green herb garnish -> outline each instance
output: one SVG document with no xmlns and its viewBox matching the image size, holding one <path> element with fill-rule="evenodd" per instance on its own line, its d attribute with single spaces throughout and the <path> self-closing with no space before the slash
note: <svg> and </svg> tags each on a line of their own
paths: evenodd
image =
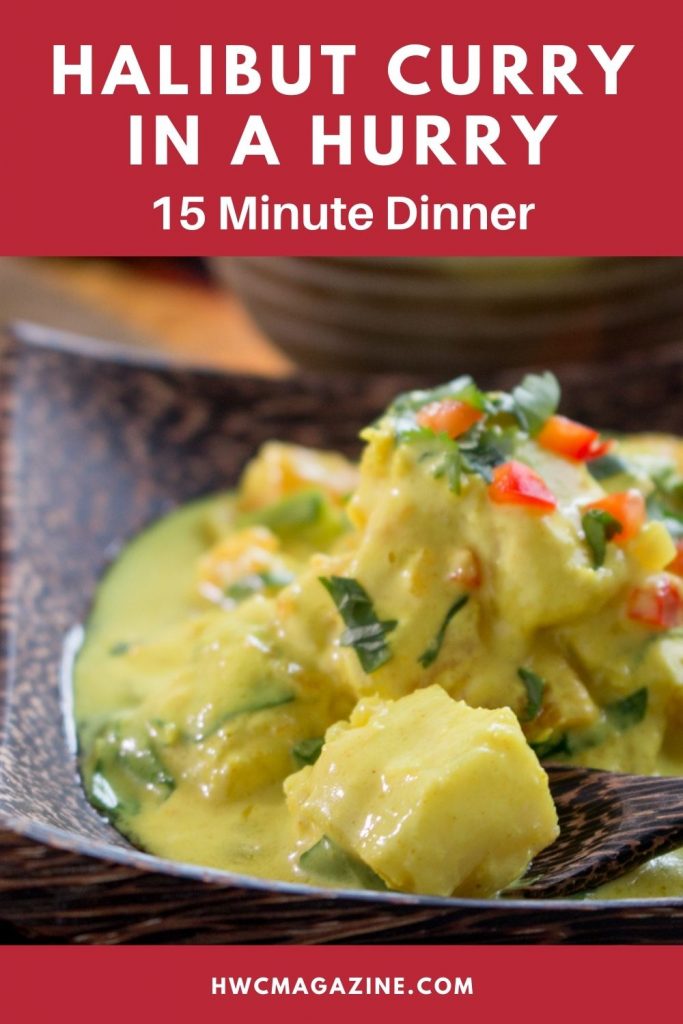
<svg viewBox="0 0 683 1024">
<path fill-rule="evenodd" d="M 613 516 L 605 510 L 593 508 L 587 511 L 582 517 L 582 525 L 587 543 L 591 551 L 594 569 L 600 568 L 604 563 L 607 547 L 607 543 L 623 529 L 623 525 Z"/>
<path fill-rule="evenodd" d="M 659 495 L 665 499 L 677 511 L 683 512 L 683 477 L 680 476 L 673 467 L 668 467 L 653 474 L 651 478 Z"/>
<path fill-rule="evenodd" d="M 387 635 L 395 629 L 398 624 L 396 620 L 381 620 L 377 617 L 370 597 L 358 581 L 351 578 L 333 576 L 328 578 L 320 577 L 320 581 L 331 596 L 347 628 L 340 637 L 340 643 L 344 646 L 353 647 L 365 672 L 370 674 L 391 659 L 392 653 L 386 639 Z"/>
<path fill-rule="evenodd" d="M 618 731 L 624 731 L 642 721 L 646 714 L 648 703 L 648 689 L 644 687 L 624 698 L 605 706 L 605 714 L 610 725 Z"/>
<path fill-rule="evenodd" d="M 225 595 L 235 601 L 241 601 L 267 589 L 280 589 L 293 581 L 294 575 L 287 570 L 279 569 L 273 569 L 258 573 L 248 574 L 226 588 Z"/>
<path fill-rule="evenodd" d="M 294 574 L 288 570 L 283 568 L 268 569 L 259 574 L 266 587 L 276 589 L 282 588 L 290 584 L 295 578 Z"/>
<path fill-rule="evenodd" d="M 306 872 L 338 884 L 379 891 L 385 891 L 387 886 L 377 874 L 361 860 L 348 853 L 327 836 L 323 836 L 313 847 L 301 854 L 299 861 L 301 866 Z"/>
<path fill-rule="evenodd" d="M 89 798 L 95 808 L 120 828 L 120 818 L 127 819 L 140 811 L 142 793 L 153 794 L 160 801 L 167 799 L 175 788 L 175 780 L 164 764 L 155 746 L 155 738 L 148 724 L 135 726 L 128 722 L 129 729 L 125 732 L 120 721 L 106 723 L 98 732 L 88 754 L 89 764 L 84 765 L 84 774 Z"/>
<path fill-rule="evenodd" d="M 495 467 L 507 461 L 512 451 L 513 443 L 511 436 L 498 430 L 484 428 L 481 424 L 478 424 L 459 440 L 459 444 L 464 468 L 467 472 L 479 475 L 489 484 L 492 479 L 492 472 Z"/>
<path fill-rule="evenodd" d="M 138 782 L 170 792 L 175 786 L 175 781 L 163 762 L 156 748 L 155 739 L 147 725 L 132 731 L 124 731 L 121 721 L 102 727 L 94 742 L 93 748 L 102 771 L 124 770 Z"/>
<path fill-rule="evenodd" d="M 175 781 L 164 765 L 160 756 L 155 747 L 154 737 L 150 734 L 148 725 L 132 731 L 124 731 L 119 721 L 104 728 L 96 738 L 93 749 L 96 753 L 103 774 L 106 769 L 107 773 L 124 771 L 137 782 L 159 790 L 167 796 L 175 787 Z"/>
<path fill-rule="evenodd" d="M 250 522 L 266 526 L 277 534 L 286 534 L 312 525 L 317 522 L 323 510 L 325 502 L 324 497 L 320 491 L 310 490 L 300 492 L 268 506 L 249 517 Z"/>
<path fill-rule="evenodd" d="M 214 721 L 187 738 L 195 742 L 202 742 L 212 736 L 229 721 L 239 716 L 272 709 L 291 703 L 296 699 L 296 695 L 290 687 L 273 680 L 264 680 L 260 685 L 254 688 L 255 692 L 241 704 L 217 716 Z"/>
<path fill-rule="evenodd" d="M 591 460 L 586 464 L 589 472 L 593 478 L 599 481 L 605 480 L 622 474 L 629 473 L 629 468 L 626 462 L 619 456 L 612 454 L 606 454 L 596 459 Z"/>
<path fill-rule="evenodd" d="M 124 800 L 117 793 L 102 771 L 98 767 L 91 777 L 89 788 L 89 798 L 94 807 L 109 819 L 115 821 L 121 814 L 129 816 L 138 812 L 140 807 L 139 802 L 133 799 Z"/>
<path fill-rule="evenodd" d="M 132 645 L 130 642 L 122 641 L 112 645 L 109 651 L 110 656 L 115 657 L 120 657 L 126 654 L 131 649 Z"/>
<path fill-rule="evenodd" d="M 463 375 L 445 384 L 429 390 L 420 389 L 404 393 L 396 397 L 381 418 L 379 422 L 386 418 L 391 421 L 395 433 L 399 441 L 406 440 L 406 435 L 416 432 L 416 413 L 422 408 L 432 402 L 450 399 L 464 402 L 484 412 L 487 402 L 486 396 L 477 386 L 469 375 Z"/>
<path fill-rule="evenodd" d="M 556 735 L 543 742 L 529 744 L 540 759 L 556 756 L 572 756 L 583 750 L 600 745 L 616 732 L 623 732 L 639 723 L 645 717 L 648 701 L 648 692 L 646 688 L 641 688 L 625 698 L 607 705 L 604 709 L 604 718 L 594 725 L 582 730 L 567 731 Z"/>
<path fill-rule="evenodd" d="M 451 492 L 459 494 L 461 490 L 462 464 L 462 458 L 460 450 L 456 442 L 451 441 L 450 446 L 444 453 L 434 468 L 433 474 L 436 479 L 445 478 Z"/>
<path fill-rule="evenodd" d="M 664 524 L 674 540 L 683 540 L 683 514 L 667 508 L 656 493 L 649 495 L 646 502 L 648 517 Z"/>
<path fill-rule="evenodd" d="M 517 672 L 518 676 L 524 685 L 526 690 L 527 698 L 527 704 L 524 715 L 524 721 L 532 721 L 540 712 L 542 705 L 542 701 L 545 684 L 544 680 L 532 671 L 524 667 L 520 667 Z"/>
<path fill-rule="evenodd" d="M 530 742 L 529 745 L 536 754 L 539 759 L 544 759 L 556 755 L 565 755 L 569 753 L 566 733 L 562 733 L 558 735 L 551 736 L 548 740 L 539 742 Z"/>
<path fill-rule="evenodd" d="M 171 791 L 175 788 L 175 783 L 173 778 L 166 769 L 157 753 L 151 746 L 126 749 L 126 745 L 122 744 L 119 754 L 119 758 L 126 768 L 142 782 Z"/>
<path fill-rule="evenodd" d="M 425 427 L 404 432 L 401 439 L 403 443 L 424 444 L 425 451 L 420 460 L 434 458 L 432 473 L 436 479 L 445 478 L 451 491 L 460 493 L 463 472 L 480 475 L 487 483 L 491 482 L 493 468 L 507 460 L 513 448 L 513 439 L 509 432 L 505 432 L 498 427 L 486 428 L 482 420 L 455 441 L 443 433 L 437 434 Z"/>
<path fill-rule="evenodd" d="M 560 399 L 560 387 L 556 378 L 550 371 L 542 374 L 528 374 L 510 394 L 487 394 L 481 391 L 469 375 L 460 377 L 442 386 L 429 390 L 415 390 L 398 396 L 390 406 L 379 422 L 389 421 L 399 441 L 410 440 L 416 431 L 416 415 L 419 410 L 430 403 L 451 399 L 462 401 L 487 414 L 489 418 L 501 415 L 512 415 L 524 430 L 532 436 L 539 432 L 548 418 L 556 412 Z"/>
<path fill-rule="evenodd" d="M 552 736 L 547 740 L 539 743 L 530 743 L 531 747 L 540 759 L 558 756 L 572 756 L 585 749 L 599 745 L 607 739 L 607 734 L 604 723 L 598 723 L 597 725 L 581 730 L 568 731 Z"/>
<path fill-rule="evenodd" d="M 317 737 L 303 740 L 294 745 L 292 749 L 292 753 L 295 760 L 300 767 L 307 765 L 312 765 L 318 760 L 324 744 L 324 737 Z"/>
<path fill-rule="evenodd" d="M 265 589 L 265 584 L 260 574 L 249 574 L 230 585 L 225 590 L 225 596 L 235 601 L 242 601 Z"/>
<path fill-rule="evenodd" d="M 416 428 L 404 433 L 401 438 L 402 442 L 413 445 L 424 444 L 425 450 L 418 456 L 421 463 L 432 459 L 431 472 L 435 479 L 445 478 L 450 490 L 459 495 L 461 487 L 462 459 L 458 443 L 445 433 L 435 433 L 427 428 Z"/>
<path fill-rule="evenodd" d="M 469 599 L 469 595 L 465 594 L 456 599 L 447 612 L 445 617 L 436 635 L 424 652 L 418 659 L 419 663 L 425 668 L 430 667 L 438 657 L 443 643 L 448 626 L 453 618 L 467 603 Z"/>
<path fill-rule="evenodd" d="M 325 549 L 341 534 L 349 528 L 349 522 L 343 510 L 335 505 L 324 492 L 317 488 L 311 488 L 291 495 L 264 508 L 238 517 L 236 525 L 240 527 L 259 525 L 265 526 L 284 541 L 301 542 L 318 550 Z"/>
<path fill-rule="evenodd" d="M 556 412 L 559 405 L 561 393 L 559 384 L 556 377 L 549 371 L 542 374 L 530 374 L 524 377 L 521 383 L 512 390 L 512 398 L 514 402 L 514 413 L 521 426 L 532 436 L 539 433 L 546 421 Z"/>
<path fill-rule="evenodd" d="M 653 474 L 651 478 L 655 489 L 648 497 L 647 502 L 648 515 L 653 519 L 663 522 L 674 540 L 683 539 L 683 478 L 671 467 L 657 473 Z"/>
</svg>

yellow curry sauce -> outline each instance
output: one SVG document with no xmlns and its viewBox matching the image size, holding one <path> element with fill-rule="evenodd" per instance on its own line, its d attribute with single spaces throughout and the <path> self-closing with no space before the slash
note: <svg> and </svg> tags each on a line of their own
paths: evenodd
<svg viewBox="0 0 683 1024">
<path fill-rule="evenodd" d="M 610 441 L 556 414 L 559 393 L 553 376 L 528 376 L 511 394 L 484 394 L 467 378 L 401 397 L 362 435 L 366 445 L 358 471 L 341 456 L 270 442 L 246 469 L 237 491 L 182 507 L 131 542 L 101 584 L 75 669 L 76 713 L 85 786 L 93 804 L 137 844 L 159 855 L 261 877 L 320 884 L 476 895 L 504 888 L 556 831 L 539 758 L 635 772 L 683 774 L 683 444 L 669 437 L 643 436 Z M 656 860 L 600 893 L 616 897 L 683 895 L 683 859 L 676 853 Z M 463 862 L 458 879 L 433 861 L 436 848 Z M 500 778 L 486 782 L 495 747 Z M 376 804 L 387 798 L 392 826 Z M 523 805 L 536 815 L 520 825 Z"/>
</svg>

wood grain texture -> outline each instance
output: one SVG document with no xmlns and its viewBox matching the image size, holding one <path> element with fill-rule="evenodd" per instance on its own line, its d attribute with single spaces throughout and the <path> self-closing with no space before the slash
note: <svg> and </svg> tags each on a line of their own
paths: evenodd
<svg viewBox="0 0 683 1024">
<path fill-rule="evenodd" d="M 59 693 L 59 664 L 65 632 L 84 617 L 99 576 L 122 542 L 177 503 L 234 484 L 240 469 L 262 441 L 275 437 L 357 453 L 357 432 L 406 381 L 395 378 L 305 376 L 279 381 L 111 363 L 7 340 L 2 341 L 2 525 L 3 569 L 1 584 L 3 691 L 9 707 L 0 755 L 0 821 L 15 823 L 3 832 L 0 859 L 0 918 L 21 934 L 43 941 L 111 942 L 546 941 L 676 941 L 680 936 L 683 900 L 668 904 L 620 905 L 439 901 L 390 895 L 367 898 L 243 886 L 227 878 L 143 859 L 85 801 L 64 736 Z M 678 351 L 653 353 L 647 363 L 623 361 L 619 368 L 565 373 L 566 411 L 600 425 L 682 431 L 683 359 Z M 15 833 L 25 826 L 43 837 L 40 843 Z M 505 376 L 484 383 L 509 384 Z"/>
<path fill-rule="evenodd" d="M 558 897 L 594 890 L 644 863 L 648 859 L 667 852 L 683 844 L 683 778 L 662 778 L 593 770 L 571 765 L 547 765 L 550 787 L 560 826 L 560 836 L 536 857 L 530 866 L 524 884 L 515 892 L 531 898 Z"/>
<path fill-rule="evenodd" d="M 166 353 L 170 360 L 234 372 L 281 376 L 292 372 L 292 364 L 256 326 L 237 297 L 228 290 L 179 272 L 171 261 L 158 261 L 152 266 L 119 260 L 95 259 L 51 259 L 22 261 L 22 269 L 33 278 L 33 294 L 26 310 L 15 315 L 36 318 L 35 290 L 44 286 L 54 289 L 56 299 L 74 302 L 80 307 L 81 329 L 96 330 L 83 327 L 84 316 L 108 316 L 119 323 L 119 334 L 125 332 L 140 345 Z"/>
<path fill-rule="evenodd" d="M 611 905 L 565 901 L 508 905 L 503 901 L 448 901 L 440 904 L 427 900 L 401 905 L 362 900 L 341 895 L 331 898 L 311 894 L 294 896 L 190 881 L 167 874 L 143 872 L 135 868 L 62 851 L 0 830 L 0 923 L 9 922 L 17 934 L 34 941 L 107 944 L 172 942 L 193 944 L 250 943 L 310 944 L 327 943 L 592 943 L 681 942 L 683 911 L 681 904 Z"/>
</svg>

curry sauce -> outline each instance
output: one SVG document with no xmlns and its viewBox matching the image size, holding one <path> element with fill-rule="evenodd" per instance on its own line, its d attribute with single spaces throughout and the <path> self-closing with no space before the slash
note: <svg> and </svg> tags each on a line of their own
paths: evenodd
<svg viewBox="0 0 683 1024">
<path fill-rule="evenodd" d="M 556 831 L 542 761 L 561 760 L 617 771 L 683 774 L 683 444 L 663 436 L 607 438 L 558 414 L 559 389 L 551 374 L 527 377 L 511 394 L 482 393 L 469 378 L 402 396 L 362 435 L 366 446 L 358 468 L 340 456 L 271 441 L 254 457 L 234 494 L 221 494 L 178 509 L 130 543 L 100 585 L 74 672 L 82 774 L 90 800 L 134 843 L 159 855 L 260 877 L 332 885 L 481 896 L 502 890 Z M 611 897 L 683 895 L 683 859 L 670 853 L 604 890 Z M 509 798 L 493 814 L 479 784 L 496 762 L 488 793 L 528 786 L 535 817 L 523 828 Z M 451 843 L 460 821 L 463 837 L 448 853 L 470 865 L 458 882 L 429 862 L 430 851 Z M 525 854 L 501 872 L 482 870 L 494 844 L 499 866 L 516 843 Z M 380 836 L 387 806 L 396 824 Z M 384 781 L 373 790 L 371 772 Z"/>
</svg>

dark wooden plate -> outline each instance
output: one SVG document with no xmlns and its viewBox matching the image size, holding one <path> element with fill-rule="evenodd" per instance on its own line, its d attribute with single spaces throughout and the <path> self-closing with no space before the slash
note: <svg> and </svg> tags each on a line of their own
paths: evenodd
<svg viewBox="0 0 683 1024">
<path fill-rule="evenodd" d="M 391 894 L 340 893 L 255 880 L 154 858 L 134 849 L 98 817 L 83 797 L 64 725 L 59 673 L 66 633 L 84 618 L 100 573 L 124 540 L 179 502 L 233 484 L 242 465 L 265 438 L 278 437 L 355 452 L 357 431 L 403 382 L 397 379 L 303 376 L 284 381 L 222 376 L 139 363 L 122 355 L 94 358 L 66 338 L 24 326 L 0 341 L 2 358 L 0 409 L 2 417 L 2 702 L 5 712 L 0 761 L 0 917 L 10 937 L 49 942 L 583 942 L 680 941 L 683 901 L 582 902 L 442 900 Z M 683 354 L 677 348 L 609 369 L 568 371 L 562 376 L 569 413 L 607 427 L 683 431 Z"/>
</svg>

